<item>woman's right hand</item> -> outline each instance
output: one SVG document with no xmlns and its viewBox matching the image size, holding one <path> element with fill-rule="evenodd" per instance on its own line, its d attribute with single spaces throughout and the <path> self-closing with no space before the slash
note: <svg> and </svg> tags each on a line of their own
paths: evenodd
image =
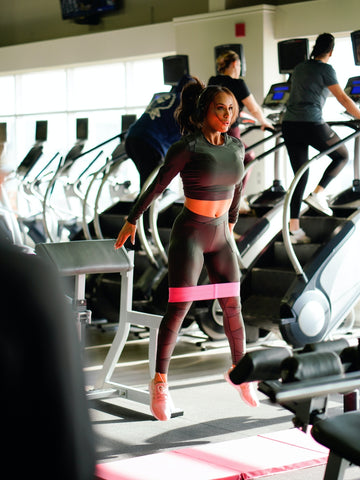
<svg viewBox="0 0 360 480">
<path fill-rule="evenodd" d="M 127 221 L 126 221 L 119 233 L 113 248 L 117 249 L 121 248 L 129 237 L 131 238 L 131 242 L 134 246 L 135 243 L 136 225 L 132 224 Z"/>
</svg>

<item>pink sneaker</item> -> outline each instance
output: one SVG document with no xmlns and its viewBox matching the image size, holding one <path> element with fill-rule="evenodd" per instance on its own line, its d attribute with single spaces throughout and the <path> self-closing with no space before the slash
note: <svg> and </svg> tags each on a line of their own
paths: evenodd
<svg viewBox="0 0 360 480">
<path fill-rule="evenodd" d="M 229 375 L 232 369 L 228 370 L 224 375 L 225 380 L 234 388 L 239 392 L 240 396 L 244 402 L 248 405 L 252 407 L 258 407 L 259 403 L 256 392 L 256 382 L 249 382 L 243 383 L 238 385 L 233 383 L 230 378 Z"/>
<path fill-rule="evenodd" d="M 171 419 L 171 402 L 169 393 L 168 388 L 168 384 L 164 382 L 155 383 L 153 378 L 149 384 L 150 400 L 150 409 L 155 418 L 161 421 L 165 421 Z"/>
</svg>

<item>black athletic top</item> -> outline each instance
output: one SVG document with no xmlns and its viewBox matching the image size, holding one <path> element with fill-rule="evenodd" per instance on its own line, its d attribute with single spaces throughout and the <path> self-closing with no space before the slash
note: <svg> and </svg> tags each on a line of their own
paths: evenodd
<svg viewBox="0 0 360 480">
<path fill-rule="evenodd" d="M 171 146 L 167 153 L 165 160 L 153 182 L 139 198 L 131 210 L 127 220 L 134 225 L 137 220 L 151 204 L 153 200 L 159 197 L 175 176 L 179 173 L 182 179 L 185 196 L 189 198 L 214 201 L 233 198 L 229 211 L 229 223 L 236 223 L 238 216 L 241 191 L 241 182 L 244 172 L 243 160 L 244 156 L 244 146 L 239 139 L 224 134 L 224 145 L 214 145 L 209 143 L 201 133 L 186 136 Z"/>
</svg>

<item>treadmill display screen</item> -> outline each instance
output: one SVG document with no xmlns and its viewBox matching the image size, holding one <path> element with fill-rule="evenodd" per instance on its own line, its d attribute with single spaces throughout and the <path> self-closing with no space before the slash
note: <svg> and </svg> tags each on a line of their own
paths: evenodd
<svg viewBox="0 0 360 480">
<path fill-rule="evenodd" d="M 282 100 L 284 96 L 284 92 L 275 92 L 272 97 L 272 100 L 276 101 L 277 100 Z"/>
<path fill-rule="evenodd" d="M 360 85 L 357 85 L 353 86 L 350 92 L 350 94 L 355 95 L 359 95 L 360 93 Z"/>
<path fill-rule="evenodd" d="M 272 100 L 277 101 L 283 100 L 285 93 L 287 93 L 289 91 L 289 87 L 285 85 L 282 86 L 274 87 L 274 92 L 272 98 Z"/>
</svg>

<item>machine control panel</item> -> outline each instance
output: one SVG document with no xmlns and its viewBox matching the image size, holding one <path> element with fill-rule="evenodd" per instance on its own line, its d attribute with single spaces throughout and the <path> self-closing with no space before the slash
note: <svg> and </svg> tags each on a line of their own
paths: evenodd
<svg viewBox="0 0 360 480">
<path fill-rule="evenodd" d="M 290 93 L 290 82 L 284 82 L 282 83 L 278 83 L 271 86 L 269 91 L 265 98 L 263 103 L 263 107 L 275 110 L 281 110 L 285 109 L 285 107 L 288 101 Z"/>
<path fill-rule="evenodd" d="M 360 76 L 355 76 L 357 77 L 352 77 L 348 79 L 345 89 L 344 89 L 346 94 L 356 103 L 360 103 Z"/>
</svg>

